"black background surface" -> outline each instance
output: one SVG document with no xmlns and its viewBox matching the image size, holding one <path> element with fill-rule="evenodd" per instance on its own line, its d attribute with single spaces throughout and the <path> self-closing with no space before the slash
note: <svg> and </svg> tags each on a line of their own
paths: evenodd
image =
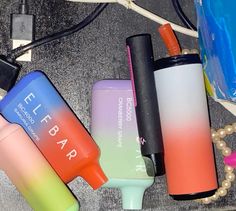
<svg viewBox="0 0 236 211">
<path fill-rule="evenodd" d="M 32 70 L 37 69 L 43 70 L 48 76 L 77 115 L 88 129 L 90 125 L 91 91 L 93 83 L 102 79 L 129 79 L 129 74 L 126 55 L 125 40 L 128 36 L 140 33 L 150 33 L 152 37 L 155 58 L 157 59 L 166 55 L 166 50 L 156 30 L 158 25 L 151 21 L 117 4 L 110 4 L 100 16 L 90 25 L 80 32 L 37 48 L 33 50 L 33 57 L 30 63 L 22 62 L 23 68 L 21 72 L 21 76 Z M 91 4 L 68 2 L 61 0 L 29 0 L 30 8 L 31 13 L 36 15 L 36 38 L 40 38 L 44 36 L 71 26 L 77 23 L 81 20 L 95 8 L 96 4 Z M 165 176 L 157 177 L 154 185 L 146 191 L 143 202 L 143 210 L 166 210 L 170 211 L 179 210 L 236 210 L 236 202 L 235 185 L 231 188 L 227 197 L 219 200 L 213 204 L 207 205 L 202 205 L 196 202 L 190 201 L 181 202 L 172 200 L 167 193 Z M 68 184 L 80 202 L 82 211 L 122 210 L 121 199 L 121 195 L 119 191 L 115 189 L 101 189 L 94 191 L 80 178 Z M 2 172 L 0 172 L 0 210 L 9 211 L 26 211 L 30 209 L 24 200 L 14 187 Z M 18 4 L 18 0 L 1 0 L 0 5 L 0 53 L 4 54 L 11 48 L 11 41 L 9 40 L 10 12 L 17 12 Z M 181 24 L 174 11 L 170 0 L 149 0 L 143 1 L 137 0 L 136 3 L 168 19 Z M 209 98 L 209 106 L 212 128 L 218 128 L 235 121 L 235 117 L 226 110 L 220 105 Z M 197 48 L 197 40 L 193 38 L 177 33 L 179 39 L 183 48 Z M 193 1 L 185 0 L 181 0 L 184 10 L 195 24 L 196 20 Z M 217 166 L 220 184 L 224 175 L 223 171 L 222 156 L 216 151 Z M 228 145 L 235 150 L 236 146 L 235 136 L 231 135 L 230 137 L 226 138 Z"/>
</svg>

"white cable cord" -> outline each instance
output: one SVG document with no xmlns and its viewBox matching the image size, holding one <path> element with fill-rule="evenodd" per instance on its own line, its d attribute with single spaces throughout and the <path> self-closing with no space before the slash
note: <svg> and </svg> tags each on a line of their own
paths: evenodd
<svg viewBox="0 0 236 211">
<path fill-rule="evenodd" d="M 163 24 L 169 23 L 172 27 L 172 29 L 183 34 L 197 38 L 198 38 L 198 34 L 197 31 L 194 31 L 181 26 L 171 22 L 161 17 L 156 15 L 145 9 L 137 5 L 131 0 L 66 0 L 69 1 L 79 2 L 90 3 L 116 3 L 120 4 L 128 9 L 130 9 L 149 19 L 150 19 L 157 23 L 162 25 Z"/>
</svg>

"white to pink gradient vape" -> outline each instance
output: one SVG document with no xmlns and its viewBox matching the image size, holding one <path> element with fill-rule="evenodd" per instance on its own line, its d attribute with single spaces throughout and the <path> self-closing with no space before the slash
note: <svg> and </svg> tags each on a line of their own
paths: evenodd
<svg viewBox="0 0 236 211">
<path fill-rule="evenodd" d="M 217 188 L 217 180 L 209 121 L 209 117 L 205 91 L 202 67 L 198 54 L 188 54 L 160 59 L 156 61 L 154 74 L 158 100 L 164 146 L 166 174 L 167 178 L 168 192 L 176 199 L 184 199 L 199 198 L 212 195 Z"/>
</svg>

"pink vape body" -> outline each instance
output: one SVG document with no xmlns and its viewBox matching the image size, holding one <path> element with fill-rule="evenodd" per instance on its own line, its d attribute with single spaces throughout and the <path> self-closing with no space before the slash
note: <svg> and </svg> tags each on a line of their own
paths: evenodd
<svg viewBox="0 0 236 211">
<path fill-rule="evenodd" d="M 78 211 L 79 207 L 78 203 L 68 188 L 54 171 L 32 141 L 25 132 L 22 127 L 16 124 L 9 124 L 1 115 L 0 117 L 0 167 L 7 175 L 12 182 L 21 193 L 32 208 L 37 211 Z"/>
</svg>

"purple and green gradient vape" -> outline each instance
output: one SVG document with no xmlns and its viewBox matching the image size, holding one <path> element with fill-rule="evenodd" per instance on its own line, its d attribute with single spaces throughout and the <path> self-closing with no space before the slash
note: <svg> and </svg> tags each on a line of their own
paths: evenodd
<svg viewBox="0 0 236 211">
<path fill-rule="evenodd" d="M 150 159 L 146 163 L 150 163 L 148 170 L 146 168 L 140 149 L 137 126 L 132 89 L 130 80 L 103 80 L 96 83 L 93 88 L 92 101 L 91 133 L 94 139 L 99 146 L 101 151 L 101 156 L 100 163 L 109 180 L 103 187 L 107 187 L 120 188 L 122 193 L 123 205 L 123 209 L 142 209 L 142 200 L 144 192 L 147 187 L 151 186 L 154 180 L 154 176 L 148 176 L 147 171 L 149 171 L 150 175 L 154 175 L 153 165 Z"/>
</svg>

